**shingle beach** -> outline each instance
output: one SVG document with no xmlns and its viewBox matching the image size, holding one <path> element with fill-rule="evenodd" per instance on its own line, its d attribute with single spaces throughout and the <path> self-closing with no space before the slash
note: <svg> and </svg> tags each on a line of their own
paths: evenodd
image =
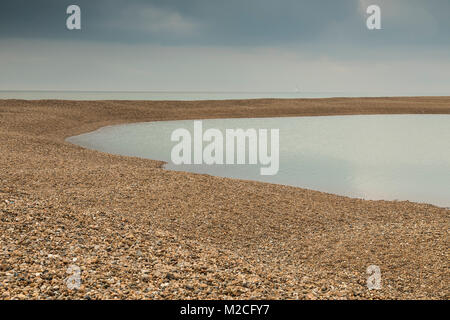
<svg viewBox="0 0 450 320">
<path fill-rule="evenodd" d="M 212 101 L 128 101 L 0 100 L 0 299 L 450 299 L 450 274 L 449 253 L 450 209 L 405 201 L 371 201 L 346 197 L 293 187 L 165 170 L 158 161 L 112 155 L 82 148 L 65 141 L 67 137 L 95 130 L 105 125 L 163 120 L 252 117 L 342 115 L 359 114 L 450 114 L 450 97 L 393 98 L 271 99 Z M 381 268 L 382 289 L 368 290 L 366 268 L 375 264 Z M 77 290 L 67 287 L 68 269 L 73 264 L 81 270 L 81 285 Z"/>
</svg>

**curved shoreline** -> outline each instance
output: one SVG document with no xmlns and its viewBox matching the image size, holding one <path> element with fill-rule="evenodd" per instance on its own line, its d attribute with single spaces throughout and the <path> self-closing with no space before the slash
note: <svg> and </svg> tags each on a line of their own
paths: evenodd
<svg viewBox="0 0 450 320">
<path fill-rule="evenodd" d="M 161 162 L 128 157 L 116 156 L 81 148 L 64 141 L 68 137 L 108 125 L 147 121 L 214 118 L 365 114 L 450 114 L 450 97 L 418 97 L 414 98 L 363 98 L 207 101 L 124 101 L 0 100 L 0 141 L 3 153 L 0 163 L 1 183 L 0 196 L 2 247 L 6 248 L 0 268 L 0 282 L 8 281 L 0 289 L 0 297 L 5 299 L 22 296 L 33 298 L 143 298 L 156 299 L 179 298 L 307 298 L 423 298 L 448 299 L 448 236 L 449 210 L 419 203 L 360 200 L 293 187 L 170 171 L 159 168 Z M 82 288 L 77 292 L 63 288 L 67 267 L 75 257 L 83 271 Z M 369 291 L 365 286 L 367 265 L 378 264 L 383 272 L 383 290 Z M 25 283 L 7 275 L 13 271 L 29 280 Z M 51 277 L 34 276 L 47 270 Z"/>
<path fill-rule="evenodd" d="M 180 172 L 211 175 L 217 177 L 221 177 L 238 180 L 252 181 L 280 185 L 289 186 L 348 197 L 365 200 L 374 200 L 393 201 L 393 199 L 399 199 L 395 201 L 407 201 L 431 205 L 450 210 L 449 203 L 437 203 L 428 197 L 428 200 L 424 199 L 412 199 L 406 196 L 387 199 L 388 194 L 383 197 L 372 198 L 361 195 L 350 194 L 348 190 L 331 191 L 326 185 L 322 190 L 287 182 L 259 179 L 255 176 L 252 177 L 244 175 L 236 176 L 224 174 L 217 174 L 217 172 L 199 169 L 191 169 L 181 166 L 181 168 L 170 163 L 170 159 L 165 158 L 161 153 L 156 154 L 134 155 L 138 150 L 134 147 L 133 151 L 127 150 L 115 150 L 108 146 L 109 142 L 104 145 L 96 138 L 96 134 L 100 134 L 106 130 L 106 135 L 110 136 L 108 141 L 112 138 L 111 134 L 119 138 L 119 136 L 107 130 L 115 128 L 120 131 L 120 127 L 137 125 L 141 126 L 145 125 L 158 127 L 158 124 L 165 125 L 170 125 L 176 123 L 184 123 L 186 126 L 186 120 L 171 120 L 165 121 L 136 122 L 124 124 L 112 125 L 101 127 L 95 130 L 66 138 L 65 141 L 84 148 L 96 151 L 105 152 L 112 155 L 119 155 L 144 159 L 161 162 L 160 168 L 167 170 Z M 414 114 L 385 114 L 381 115 L 377 114 L 359 115 L 307 116 L 310 117 L 326 117 L 324 118 L 337 117 L 343 119 L 350 117 L 356 117 L 356 119 L 365 119 L 372 117 L 386 117 L 387 120 L 404 116 L 415 116 L 417 120 L 422 115 Z M 232 120 L 236 119 L 255 120 L 264 118 L 225 118 L 222 120 Z M 301 116 L 299 117 L 270 117 L 269 120 L 288 118 L 305 118 Z M 430 116 L 449 117 L 445 120 L 450 120 L 450 115 L 444 114 L 434 114 Z M 193 121 L 208 121 L 212 119 L 194 119 Z M 156 145 L 146 145 L 146 149 L 150 150 Z M 151 140 L 154 138 L 150 135 L 147 139 Z M 84 138 L 85 135 L 93 137 L 91 138 Z M 228 128 L 232 128 L 235 125 L 231 124 Z M 377 125 L 384 124 L 380 121 Z M 127 127 L 133 130 L 133 127 Z M 429 138 L 433 140 L 434 136 Z M 440 200 L 446 200 L 446 197 Z M 277 127 L 282 128 L 282 125 Z"/>
</svg>

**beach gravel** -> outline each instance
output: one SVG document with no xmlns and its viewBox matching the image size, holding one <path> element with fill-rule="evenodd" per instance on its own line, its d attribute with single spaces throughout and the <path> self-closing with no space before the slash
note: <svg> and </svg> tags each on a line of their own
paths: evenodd
<svg viewBox="0 0 450 320">
<path fill-rule="evenodd" d="M 404 113 L 450 113 L 450 97 L 418 97 L 414 98 L 395 98 L 201 101 L 187 102 L 165 101 L 116 101 L 0 100 L 0 299 L 448 299 L 450 274 L 449 261 L 449 209 L 405 201 L 368 201 L 292 187 L 164 170 L 158 161 L 112 155 L 82 148 L 66 142 L 64 138 L 113 124 L 177 119 Z M 368 290 L 366 269 L 371 265 L 379 266 L 381 273 L 381 290 Z"/>
</svg>

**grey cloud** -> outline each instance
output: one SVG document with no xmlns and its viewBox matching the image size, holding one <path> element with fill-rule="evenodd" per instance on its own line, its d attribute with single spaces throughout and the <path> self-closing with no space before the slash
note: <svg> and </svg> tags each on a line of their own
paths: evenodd
<svg viewBox="0 0 450 320">
<path fill-rule="evenodd" d="M 361 45 L 418 44 L 449 44 L 450 23 L 448 16 L 450 9 L 450 0 L 432 0 L 428 1 L 410 0 L 386 1 L 346 0 L 340 1 L 330 0 L 312 1 L 290 0 L 146 0 L 121 1 L 117 0 L 79 0 L 75 1 L 57 0 L 28 1 L 24 0 L 3 0 L 0 14 L 0 37 L 20 38 L 73 39 L 94 41 L 172 45 L 275 45 L 317 43 L 323 42 L 341 44 L 346 44 L 358 41 Z M 360 8 L 368 3 L 379 3 L 382 8 L 383 32 L 371 33 L 365 28 L 365 14 Z M 83 29 L 79 32 L 68 32 L 65 28 L 65 8 L 74 2 L 82 8 Z"/>
<path fill-rule="evenodd" d="M 425 93 L 430 92 L 448 93 L 450 82 L 448 71 L 450 67 L 450 0 L 312 0 L 308 1 L 296 0 L 122 0 L 0 0 L 0 90 L 25 90 L 40 89 L 55 90 L 149 90 L 288 91 L 298 86 L 307 91 L 380 91 Z M 369 3 L 380 4 L 382 11 L 382 31 L 369 31 L 365 26 L 366 8 Z M 78 4 L 82 10 L 82 31 L 68 31 L 65 26 L 66 9 L 69 4 Z"/>
</svg>

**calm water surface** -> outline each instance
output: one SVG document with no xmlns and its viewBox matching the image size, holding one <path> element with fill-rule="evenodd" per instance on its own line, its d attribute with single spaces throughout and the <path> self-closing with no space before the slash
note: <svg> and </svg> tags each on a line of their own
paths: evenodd
<svg viewBox="0 0 450 320">
<path fill-rule="evenodd" d="M 287 92 L 187 92 L 165 91 L 10 91 L 0 90 L 0 99 L 21 99 L 30 100 L 53 99 L 80 100 L 214 100 L 237 99 L 280 98 L 278 99 L 289 98 L 320 98 L 343 97 L 360 97 L 391 96 L 425 96 L 430 95 L 424 92 L 407 93 L 395 92 L 396 93 L 382 92 L 299 92 L 295 91 Z M 431 95 L 439 96 L 444 96 L 449 93 L 438 93 L 436 92 Z"/>
<path fill-rule="evenodd" d="M 69 138 L 68 141 L 89 148 L 111 153 L 167 161 L 166 169 L 203 173 L 220 176 L 262 181 L 295 186 L 366 199 L 405 200 L 430 203 L 445 207 L 450 207 L 450 115 L 375 115 L 371 116 L 337 116 L 248 119 L 229 119 L 203 120 L 203 129 L 216 128 L 221 130 L 241 128 L 270 129 L 280 129 L 280 164 L 278 174 L 273 176 L 260 176 L 259 171 L 260 165 L 185 165 L 177 166 L 170 163 L 170 151 L 176 143 L 169 140 L 172 132 L 178 128 L 185 128 L 193 132 L 193 121 L 171 121 L 133 124 L 105 127 L 93 132 Z"/>
</svg>

